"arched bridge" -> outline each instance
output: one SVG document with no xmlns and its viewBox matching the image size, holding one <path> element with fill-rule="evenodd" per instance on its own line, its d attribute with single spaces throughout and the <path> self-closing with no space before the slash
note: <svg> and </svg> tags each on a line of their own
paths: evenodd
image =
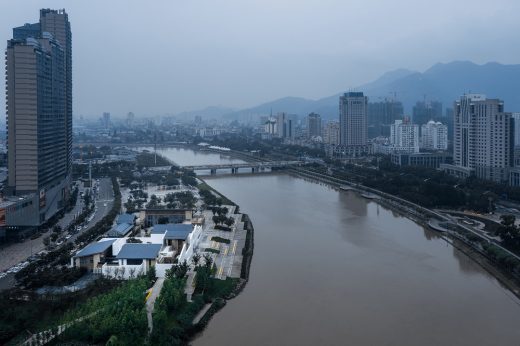
<svg viewBox="0 0 520 346">
<path fill-rule="evenodd" d="M 229 170 L 233 174 L 239 173 L 245 172 L 246 168 L 251 170 L 248 172 L 255 173 L 264 172 L 268 171 L 273 168 L 276 168 L 292 166 L 296 166 L 300 165 L 304 163 L 303 161 L 268 161 L 264 162 L 255 162 L 239 163 L 217 164 L 196 165 L 190 166 L 183 166 L 183 168 L 195 171 L 203 171 L 201 170 L 210 171 L 211 176 L 217 173 L 217 170 Z"/>
</svg>

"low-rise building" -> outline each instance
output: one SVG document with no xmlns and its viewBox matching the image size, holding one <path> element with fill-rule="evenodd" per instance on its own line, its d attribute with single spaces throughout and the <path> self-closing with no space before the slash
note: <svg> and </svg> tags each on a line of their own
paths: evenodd
<svg viewBox="0 0 520 346">
<path fill-rule="evenodd" d="M 443 152 L 437 153 L 415 153 L 411 154 L 401 153 L 391 153 L 391 159 L 392 163 L 401 166 L 418 166 L 434 168 L 439 168 L 441 164 L 451 164 L 453 158 L 451 154 Z"/>
<path fill-rule="evenodd" d="M 148 273 L 151 266 L 155 267 L 157 277 L 164 277 L 167 270 L 171 268 L 176 258 L 180 261 L 189 260 L 193 254 L 194 247 L 200 240 L 200 235 L 202 231 L 202 227 L 198 225 L 184 224 L 168 224 L 166 225 L 156 225 L 149 236 L 128 238 L 104 238 L 88 245 L 73 256 L 70 264 L 75 267 L 83 267 L 90 271 L 107 276 L 125 279 Z"/>
<path fill-rule="evenodd" d="M 105 263 L 105 259 L 112 257 L 112 246 L 117 239 L 103 239 L 101 240 L 90 244 L 85 247 L 74 255 L 71 260 L 72 262 L 72 266 L 79 268 L 84 268 L 90 271 L 94 271 L 98 268 L 100 269 L 102 264 Z"/>
<path fill-rule="evenodd" d="M 150 227 L 160 223 L 159 222 L 163 223 L 181 223 L 187 221 L 191 221 L 193 217 L 193 209 L 167 209 L 155 208 L 153 209 L 144 209 L 140 210 L 140 218 L 144 224 L 145 227 Z"/>
</svg>

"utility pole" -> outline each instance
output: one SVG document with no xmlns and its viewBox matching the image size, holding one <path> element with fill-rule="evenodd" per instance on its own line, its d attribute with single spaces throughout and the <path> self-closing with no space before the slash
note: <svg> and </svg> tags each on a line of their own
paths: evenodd
<svg viewBox="0 0 520 346">
<path fill-rule="evenodd" d="M 92 190 L 92 162 L 90 159 L 89 164 L 89 178 L 90 190 Z"/>
<path fill-rule="evenodd" d="M 157 166 L 157 132 L 155 129 L 154 136 L 154 166 Z"/>
</svg>

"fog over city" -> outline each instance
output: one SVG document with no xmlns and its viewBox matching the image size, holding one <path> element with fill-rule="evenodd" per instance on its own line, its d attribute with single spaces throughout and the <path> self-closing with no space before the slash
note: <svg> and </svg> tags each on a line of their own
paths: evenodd
<svg viewBox="0 0 520 346">
<path fill-rule="evenodd" d="M 74 114 L 99 117 L 103 111 L 109 111 L 116 117 L 132 111 L 139 115 L 171 114 L 217 105 L 239 109 L 286 96 L 296 96 L 314 99 L 332 95 L 375 79 L 387 71 L 399 68 L 423 71 L 435 63 L 457 60 L 469 60 L 480 64 L 492 61 L 516 65 L 520 51 L 519 20 L 520 2 L 514 0 L 472 1 L 439 0 L 435 2 L 411 0 L 383 1 L 310 0 L 214 1 L 127 1 L 13 1 L 1 0 L 0 5 L 0 41 L 4 43 L 13 35 L 10 28 L 32 21 L 39 8 L 65 8 L 72 22 L 73 38 Z M 0 95 L 0 105 L 5 103 L 3 91 Z"/>
</svg>

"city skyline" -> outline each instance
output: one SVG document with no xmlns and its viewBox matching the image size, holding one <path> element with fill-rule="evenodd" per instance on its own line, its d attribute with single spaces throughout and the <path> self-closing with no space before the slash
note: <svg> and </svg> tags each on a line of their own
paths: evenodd
<svg viewBox="0 0 520 346">
<path fill-rule="evenodd" d="M 443 1 L 432 8 L 429 16 L 412 15 L 422 4 L 410 1 L 388 4 L 379 0 L 366 4 L 350 2 L 327 1 L 325 6 L 312 1 L 297 5 L 294 1 L 243 3 L 231 1 L 221 4 L 174 4 L 156 1 L 153 6 L 137 3 L 130 7 L 122 3 L 51 1 L 43 5 L 33 0 L 22 4 L 5 2 L 0 7 L 0 18 L 7 29 L 31 20 L 27 13 L 40 7 L 65 8 L 74 20 L 76 41 L 79 48 L 74 65 L 76 79 L 74 114 L 99 117 L 105 110 L 117 117 L 123 116 L 132 110 L 137 116 L 168 114 L 220 105 L 239 109 L 286 96 L 296 96 L 313 99 L 327 96 L 353 88 L 375 79 L 385 72 L 399 68 L 423 71 L 435 63 L 457 60 L 470 60 L 480 63 L 495 61 L 508 64 L 517 63 L 515 48 L 518 39 L 515 34 L 519 25 L 514 17 L 520 6 L 512 1 L 501 1 L 490 11 L 488 7 Z M 98 18 L 95 27 L 84 13 L 96 12 Z M 5 29 L 0 32 L 0 39 L 5 42 L 11 33 Z M 157 47 L 161 47 L 159 54 L 147 54 Z M 491 26 L 495 20 L 500 20 L 501 27 Z M 463 10 L 466 15 L 462 18 L 456 14 Z M 105 53 L 114 50 L 118 55 Z"/>
</svg>

